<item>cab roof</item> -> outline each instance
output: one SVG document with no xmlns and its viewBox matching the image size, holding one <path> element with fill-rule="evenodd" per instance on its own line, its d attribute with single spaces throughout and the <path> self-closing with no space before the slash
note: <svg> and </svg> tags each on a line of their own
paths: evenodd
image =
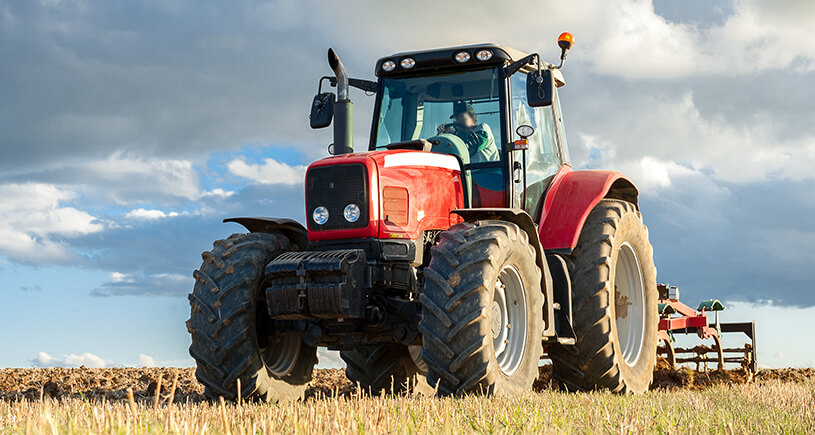
<svg viewBox="0 0 815 435">
<path fill-rule="evenodd" d="M 529 53 L 509 47 L 491 43 L 483 43 L 462 46 L 396 53 L 379 59 L 376 64 L 375 73 L 379 77 L 406 75 L 421 72 L 436 71 L 466 68 L 482 65 L 497 65 L 518 60 L 527 57 Z M 494 54 L 489 60 L 481 61 L 476 58 L 476 53 L 482 50 L 489 50 Z M 400 60 L 411 57 L 415 62 L 415 66 L 408 69 L 401 67 Z M 471 58 L 466 62 L 460 63 L 455 60 L 455 55 L 461 52 L 467 52 Z M 382 64 L 389 60 L 394 62 L 397 66 L 391 71 L 383 71 Z"/>
</svg>

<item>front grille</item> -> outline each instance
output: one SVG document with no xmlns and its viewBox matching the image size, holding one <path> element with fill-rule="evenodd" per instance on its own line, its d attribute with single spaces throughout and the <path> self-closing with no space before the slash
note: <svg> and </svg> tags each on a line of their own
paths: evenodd
<svg viewBox="0 0 815 435">
<path fill-rule="evenodd" d="M 308 171 L 306 179 L 307 215 L 308 228 L 313 231 L 356 228 L 363 228 L 368 225 L 369 217 L 367 171 L 363 164 L 344 164 L 342 165 L 326 166 L 313 168 Z M 343 210 L 350 203 L 356 203 L 360 209 L 360 216 L 358 220 L 352 223 L 345 220 L 343 216 Z M 326 207 L 329 213 L 328 221 L 324 225 L 319 225 L 314 222 L 312 217 L 314 209 L 320 206 Z"/>
</svg>

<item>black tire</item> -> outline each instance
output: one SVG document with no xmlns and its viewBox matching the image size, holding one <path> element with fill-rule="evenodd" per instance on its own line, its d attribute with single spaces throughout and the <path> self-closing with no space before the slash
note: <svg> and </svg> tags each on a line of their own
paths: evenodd
<svg viewBox="0 0 815 435">
<path fill-rule="evenodd" d="M 656 270 L 653 261 L 653 251 L 641 215 L 634 205 L 626 201 L 606 199 L 599 202 L 589 215 L 582 230 L 576 247 L 571 255 L 566 257 L 572 284 L 574 326 L 578 342 L 573 346 L 551 345 L 549 354 L 553 363 L 553 376 L 562 388 L 572 391 L 604 389 L 619 393 L 641 393 L 647 390 L 652 381 L 656 358 L 658 313 L 657 302 Z M 641 304 L 636 303 L 637 297 L 628 298 L 625 289 L 619 289 L 616 281 L 625 282 L 623 277 L 617 278 L 618 267 L 624 273 L 623 258 L 632 258 L 631 251 L 639 265 L 640 277 L 642 285 Z M 639 328 L 628 328 L 628 322 L 634 322 L 641 313 L 641 339 L 637 339 Z M 621 341 L 618 324 L 625 330 Z"/>
<path fill-rule="evenodd" d="M 296 333 L 280 334 L 269 339 L 264 333 L 259 336 L 258 329 L 267 328 L 269 318 L 261 288 L 266 264 L 282 253 L 295 247 L 286 236 L 273 233 L 234 234 L 227 239 L 215 241 L 213 250 L 202 253 L 203 265 L 194 272 L 195 286 L 189 297 L 192 315 L 186 324 L 193 340 L 189 352 L 197 363 L 196 377 L 205 387 L 205 395 L 213 399 L 220 397 L 233 400 L 237 397 L 237 380 L 240 379 L 241 397 L 254 400 L 277 401 L 295 400 L 301 398 L 311 378 L 314 365 L 317 361 L 316 348 L 305 345 Z M 276 375 L 269 364 L 281 370 Z"/>
<path fill-rule="evenodd" d="M 431 261 L 424 271 L 425 285 L 420 297 L 422 316 L 419 326 L 423 341 L 422 357 L 428 368 L 427 381 L 430 387 L 437 387 L 440 395 L 474 393 L 513 395 L 528 392 L 538 375 L 538 366 L 542 352 L 543 320 L 542 316 L 543 296 L 540 289 L 541 271 L 536 262 L 535 252 L 526 235 L 516 224 L 502 221 L 480 221 L 457 224 L 441 234 L 438 245 L 432 248 Z M 523 297 L 504 296 L 505 306 L 516 311 L 515 319 L 525 327 L 511 332 L 512 315 L 501 315 L 499 296 L 500 284 L 518 288 L 498 279 L 514 273 L 521 288 L 513 293 Z M 501 334 L 505 334 L 512 339 L 504 341 Z M 501 360 L 496 355 L 496 347 L 500 353 Z M 499 350 L 502 342 L 506 350 Z M 508 359 L 512 364 L 500 362 Z M 494 311 L 497 303 L 500 310 Z"/>
<path fill-rule="evenodd" d="M 381 391 L 399 393 L 408 391 L 411 386 L 416 384 L 418 376 L 425 376 L 413 358 L 408 347 L 400 344 L 383 344 L 379 345 L 361 346 L 354 349 L 341 351 L 340 356 L 346 363 L 346 376 L 354 385 L 359 384 L 361 390 L 372 395 L 378 395 Z"/>
</svg>

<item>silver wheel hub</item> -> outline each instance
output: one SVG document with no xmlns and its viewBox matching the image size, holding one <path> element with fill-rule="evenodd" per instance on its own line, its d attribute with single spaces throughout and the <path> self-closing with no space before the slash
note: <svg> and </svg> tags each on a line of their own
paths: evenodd
<svg viewBox="0 0 815 435">
<path fill-rule="evenodd" d="M 520 275 L 514 266 L 505 266 L 500 272 L 494 286 L 493 301 L 490 311 L 491 319 L 490 323 L 495 354 L 499 368 L 506 375 L 512 375 L 519 367 L 524 355 L 527 337 L 527 304 L 525 291 Z"/>
<path fill-rule="evenodd" d="M 621 245 L 618 254 L 614 282 L 614 310 L 616 323 L 617 337 L 624 362 L 630 367 L 636 365 L 641 356 L 644 342 L 645 324 L 645 289 L 639 261 L 635 251 L 630 243 L 626 242 Z"/>
<path fill-rule="evenodd" d="M 275 376 L 281 378 L 289 374 L 295 366 L 298 359 L 301 347 L 301 337 L 295 332 L 289 332 L 276 337 L 277 341 L 273 343 L 268 347 L 262 350 L 263 359 L 268 371 Z"/>
</svg>

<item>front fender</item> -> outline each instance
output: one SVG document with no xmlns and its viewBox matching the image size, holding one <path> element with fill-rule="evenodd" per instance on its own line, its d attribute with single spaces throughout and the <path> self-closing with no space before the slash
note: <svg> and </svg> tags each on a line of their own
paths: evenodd
<svg viewBox="0 0 815 435">
<path fill-rule="evenodd" d="M 298 222 L 294 220 L 286 218 L 254 217 L 235 217 L 223 219 L 223 223 L 234 222 L 243 226 L 251 232 L 278 232 L 289 238 L 299 249 L 306 250 L 308 246 L 308 234 L 306 229 Z"/>
<path fill-rule="evenodd" d="M 620 172 L 596 170 L 567 171 L 562 177 L 557 177 L 546 196 L 539 231 L 540 242 L 546 251 L 568 254 L 575 248 L 582 228 L 589 214 L 598 202 L 605 198 L 619 199 L 631 202 L 637 207 L 638 191 L 633 183 Z"/>
</svg>

